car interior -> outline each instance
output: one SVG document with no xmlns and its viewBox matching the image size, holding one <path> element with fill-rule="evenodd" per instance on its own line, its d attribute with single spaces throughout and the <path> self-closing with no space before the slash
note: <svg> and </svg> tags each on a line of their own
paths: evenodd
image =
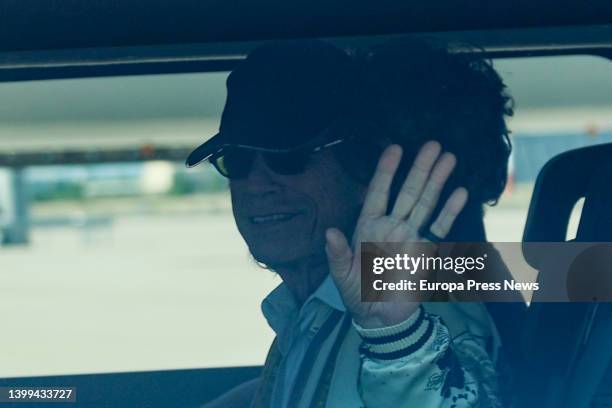
<svg viewBox="0 0 612 408">
<path fill-rule="evenodd" d="M 64 79 L 228 72 L 256 46 L 270 40 L 322 38 L 346 49 L 374 44 L 400 36 L 425 37 L 478 45 L 486 56 L 492 60 L 580 55 L 612 60 L 612 3 L 595 1 L 587 7 L 577 2 L 442 2 L 300 2 L 293 4 L 274 1 L 259 3 L 180 0 L 175 2 L 151 1 L 141 5 L 134 2 L 41 2 L 36 1 L 0 2 L 0 84 Z M 507 348 L 512 369 L 511 407 L 612 407 L 612 304 L 604 302 L 549 303 L 531 301 L 519 320 L 512 306 L 494 305 L 490 309 Z M 566 151 L 553 157 L 538 171 L 523 228 L 522 242 L 566 242 L 573 208 L 580 199 L 584 201 L 574 242 L 612 242 L 612 143 L 608 142 Z M 237 385 L 258 376 L 261 365 L 242 366 L 30 376 L 0 378 L 0 386 L 72 385 L 78 388 L 78 407 L 132 407 L 200 406 Z M 191 146 L 154 146 L 109 150 L 92 156 L 77 150 L 61 153 L 0 151 L 0 167 L 17 168 L 28 166 L 121 162 L 143 162 L 151 160 L 183 161 Z M 526 250 L 525 259 L 543 275 L 552 276 L 556 271 L 537 266 L 543 261 Z"/>
</svg>

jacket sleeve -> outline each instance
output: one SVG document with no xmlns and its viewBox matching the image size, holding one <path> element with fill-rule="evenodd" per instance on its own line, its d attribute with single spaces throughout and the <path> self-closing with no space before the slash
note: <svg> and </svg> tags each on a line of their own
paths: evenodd
<svg viewBox="0 0 612 408">
<path fill-rule="evenodd" d="M 482 378 L 495 376 L 494 366 L 484 348 L 480 343 L 468 335 L 461 336 L 461 341 L 456 343 L 451 340 L 448 330 L 439 317 L 427 313 L 422 306 L 408 319 L 398 325 L 377 329 L 363 329 L 353 322 L 363 341 L 360 350 L 362 360 L 359 387 L 360 395 L 366 408 L 437 407 L 494 407 L 498 406 L 494 388 L 491 384 L 494 378 Z"/>
</svg>

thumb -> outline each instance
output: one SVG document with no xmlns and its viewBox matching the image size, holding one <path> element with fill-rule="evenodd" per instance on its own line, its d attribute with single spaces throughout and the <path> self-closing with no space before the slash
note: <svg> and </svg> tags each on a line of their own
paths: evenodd
<svg viewBox="0 0 612 408">
<path fill-rule="evenodd" d="M 335 228 L 331 228 L 326 231 L 326 252 L 331 275 L 338 285 L 346 280 L 351 269 L 353 257 L 351 249 L 346 238 L 342 232 Z"/>
</svg>

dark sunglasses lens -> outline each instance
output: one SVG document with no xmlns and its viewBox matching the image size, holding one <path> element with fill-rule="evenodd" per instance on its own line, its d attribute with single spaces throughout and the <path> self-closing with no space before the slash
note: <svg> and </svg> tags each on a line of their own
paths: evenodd
<svg viewBox="0 0 612 408">
<path fill-rule="evenodd" d="M 300 152 L 296 152 L 294 153 L 267 153 L 264 155 L 266 163 L 271 170 L 278 174 L 285 175 L 289 175 L 301 173 L 305 168 L 309 159 L 309 154 Z"/>
<path fill-rule="evenodd" d="M 224 152 L 211 160 L 216 169 L 224 176 L 231 179 L 237 179 L 246 177 L 250 170 L 253 161 L 254 153 L 251 151 L 244 149 L 232 149 Z"/>
</svg>

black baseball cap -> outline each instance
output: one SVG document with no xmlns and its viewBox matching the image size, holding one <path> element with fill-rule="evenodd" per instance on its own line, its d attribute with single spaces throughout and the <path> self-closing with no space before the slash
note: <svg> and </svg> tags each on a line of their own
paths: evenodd
<svg viewBox="0 0 612 408">
<path fill-rule="evenodd" d="M 227 80 L 227 97 L 218 133 L 191 152 L 186 161 L 186 166 L 192 167 L 229 147 L 240 147 L 272 152 L 284 152 L 309 143 L 313 138 L 318 137 L 338 119 L 348 114 L 356 100 L 359 80 L 358 70 L 352 58 L 343 50 L 323 41 L 309 40 L 270 43 L 256 49 L 232 71 Z"/>
</svg>

